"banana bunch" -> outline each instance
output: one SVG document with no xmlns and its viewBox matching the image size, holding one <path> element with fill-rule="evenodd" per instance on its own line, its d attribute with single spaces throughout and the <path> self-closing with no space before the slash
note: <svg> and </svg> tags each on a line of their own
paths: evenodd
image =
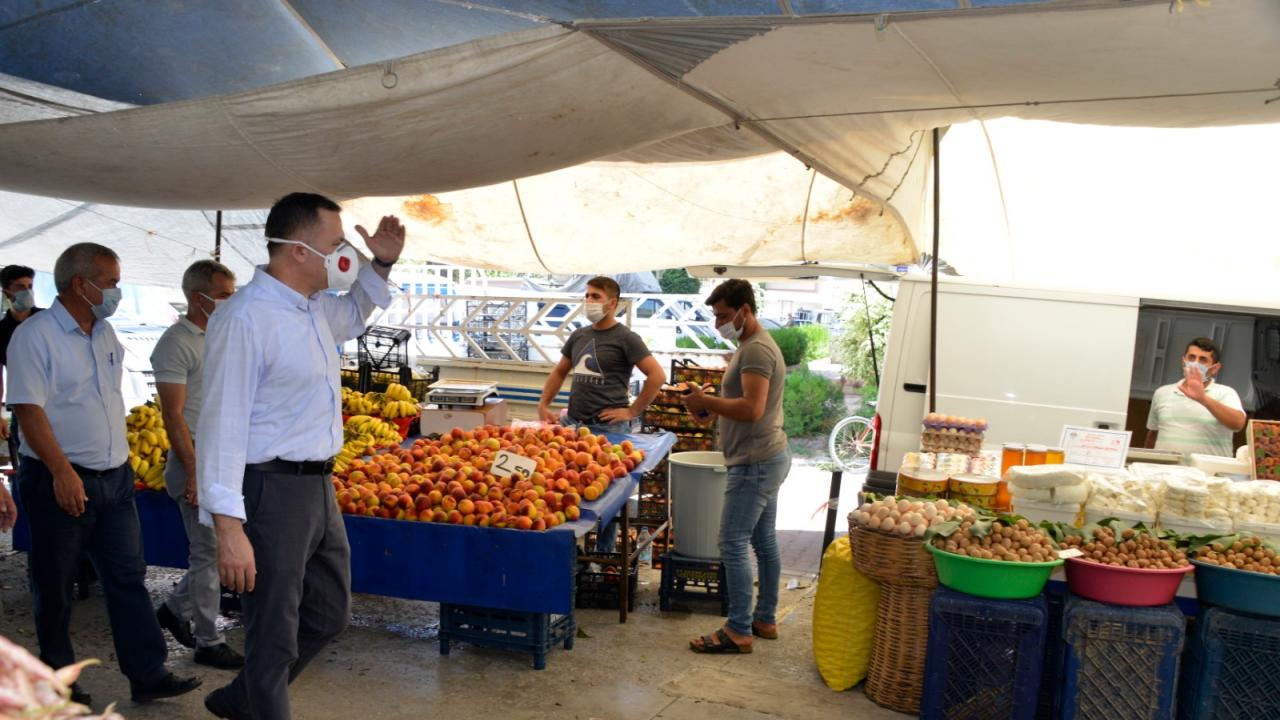
<svg viewBox="0 0 1280 720">
<path fill-rule="evenodd" d="M 147 404 L 132 408 L 126 419 L 126 437 L 129 448 L 129 461 L 137 479 L 147 487 L 154 490 L 163 490 L 165 485 L 163 475 L 167 452 L 170 448 L 170 442 L 165 431 L 160 411 L 157 406 Z"/>
<path fill-rule="evenodd" d="M 367 436 L 373 446 L 399 446 L 402 440 L 398 430 L 394 424 L 387 422 L 380 418 L 367 415 L 352 415 L 344 427 L 344 440 L 348 441 Z"/>
<path fill-rule="evenodd" d="M 372 393 L 366 394 L 343 387 L 341 391 L 342 395 L 342 411 L 348 415 L 375 415 L 379 410 L 379 405 Z"/>
<path fill-rule="evenodd" d="M 381 411 L 382 417 L 389 419 L 411 417 L 418 414 L 419 410 L 409 390 L 403 385 L 396 383 L 390 383 L 383 394 L 384 400 Z"/>
<path fill-rule="evenodd" d="M 363 434 L 346 441 L 343 447 L 335 458 L 334 473 L 345 473 L 348 469 L 350 462 L 371 452 L 373 448 L 373 439 L 371 434 Z"/>
</svg>

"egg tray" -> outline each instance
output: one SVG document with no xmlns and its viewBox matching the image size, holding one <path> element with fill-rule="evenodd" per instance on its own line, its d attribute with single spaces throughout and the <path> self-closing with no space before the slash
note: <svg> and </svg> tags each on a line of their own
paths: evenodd
<svg viewBox="0 0 1280 720">
<path fill-rule="evenodd" d="M 943 453 L 952 453 L 970 455 L 975 455 L 980 452 L 983 442 L 983 435 L 965 436 L 957 434 L 935 434 L 927 432 L 921 435 L 921 449 L 926 452 Z"/>
</svg>

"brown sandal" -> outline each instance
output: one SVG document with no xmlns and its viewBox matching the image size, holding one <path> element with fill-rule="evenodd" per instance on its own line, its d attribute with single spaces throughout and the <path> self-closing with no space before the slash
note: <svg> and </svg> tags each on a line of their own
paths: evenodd
<svg viewBox="0 0 1280 720">
<path fill-rule="evenodd" d="M 755 636 L 763 639 L 774 640 L 778 639 L 778 634 L 776 624 L 772 630 L 766 630 L 763 625 L 753 622 L 751 627 L 752 633 Z"/>
<path fill-rule="evenodd" d="M 739 645 L 722 629 L 717 629 L 713 635 L 703 636 L 701 645 L 690 640 L 690 647 L 694 652 L 712 654 L 750 654 L 753 649 L 751 645 Z"/>
</svg>

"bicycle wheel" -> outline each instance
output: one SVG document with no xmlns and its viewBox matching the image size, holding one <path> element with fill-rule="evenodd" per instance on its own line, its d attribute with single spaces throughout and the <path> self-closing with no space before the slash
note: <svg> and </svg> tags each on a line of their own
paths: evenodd
<svg viewBox="0 0 1280 720">
<path fill-rule="evenodd" d="M 841 420 L 832 430 L 829 440 L 829 452 L 832 459 L 843 471 L 854 472 L 864 470 L 869 466 L 871 453 L 875 439 L 875 429 L 867 418 L 853 416 Z"/>
</svg>

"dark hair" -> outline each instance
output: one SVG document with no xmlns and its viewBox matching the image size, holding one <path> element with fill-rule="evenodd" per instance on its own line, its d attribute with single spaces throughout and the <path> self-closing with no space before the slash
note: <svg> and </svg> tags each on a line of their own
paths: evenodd
<svg viewBox="0 0 1280 720">
<path fill-rule="evenodd" d="M 279 199 L 272 207 L 266 220 L 265 231 L 267 238 L 292 239 L 295 233 L 318 222 L 320 210 L 341 212 L 341 207 L 333 201 L 319 194 L 298 192 L 289 194 Z M 268 252 L 273 253 L 284 244 L 268 241 Z"/>
<path fill-rule="evenodd" d="M 745 305 L 750 307 L 753 314 L 757 313 L 754 291 L 750 282 L 742 279 L 730 279 L 715 287 L 705 301 L 706 305 L 711 306 L 723 301 L 729 307 L 736 310 Z"/>
<path fill-rule="evenodd" d="M 611 299 L 619 299 L 621 290 L 620 285 L 614 280 L 606 276 L 597 276 L 587 281 L 587 286 L 597 288 L 604 291 L 607 296 Z"/>
<path fill-rule="evenodd" d="M 7 290 L 12 283 L 18 280 L 26 278 L 34 278 L 35 272 L 32 268 L 20 265 L 13 264 L 4 267 L 0 272 L 0 288 Z"/>
<path fill-rule="evenodd" d="M 1206 337 L 1198 337 L 1191 340 L 1184 351 L 1184 355 L 1193 346 L 1211 354 L 1215 363 L 1220 363 L 1222 360 L 1222 351 L 1218 344 L 1211 339 Z"/>
</svg>

